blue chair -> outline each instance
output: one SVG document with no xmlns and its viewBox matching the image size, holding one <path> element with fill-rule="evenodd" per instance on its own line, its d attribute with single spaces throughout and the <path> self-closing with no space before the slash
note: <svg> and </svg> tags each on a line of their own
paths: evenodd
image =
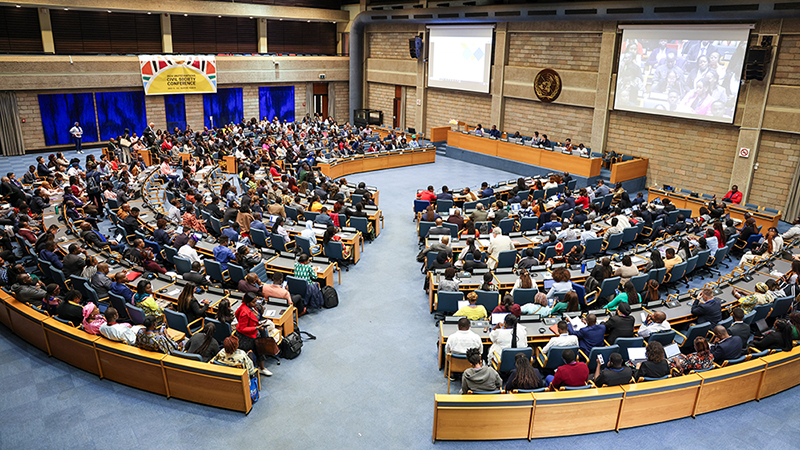
<svg viewBox="0 0 800 450">
<path fill-rule="evenodd" d="M 318 212 L 307 211 L 303 213 L 303 215 L 305 220 L 309 220 L 313 222 L 314 222 L 316 218 L 319 214 Z"/>
<path fill-rule="evenodd" d="M 602 237 L 595 238 L 591 238 L 586 240 L 584 246 L 585 247 L 584 254 L 587 258 L 588 257 L 592 256 L 601 252 L 604 241 Z"/>
<path fill-rule="evenodd" d="M 537 353 L 536 357 L 541 368 L 545 370 L 554 370 L 564 364 L 562 355 L 564 351 L 568 349 L 573 351 L 577 355 L 579 351 L 579 346 L 573 346 L 559 347 L 553 346 L 548 351 L 547 355 L 541 354 L 541 348 L 537 347 Z"/>
<path fill-rule="evenodd" d="M 438 199 L 436 203 L 436 212 L 439 213 L 449 214 L 450 209 L 452 208 L 454 204 L 453 200 L 442 199 Z"/>
<path fill-rule="evenodd" d="M 421 243 L 425 239 L 430 229 L 436 226 L 435 222 L 419 221 L 418 224 L 418 228 L 417 232 Z"/>
<path fill-rule="evenodd" d="M 243 280 L 247 274 L 246 275 L 245 271 L 243 267 L 233 263 L 228 263 L 228 270 L 230 278 L 232 283 L 238 285 L 239 281 Z"/>
<path fill-rule="evenodd" d="M 709 260 L 706 265 L 709 271 L 718 275 L 720 275 L 720 271 L 715 269 L 720 265 L 722 265 L 727 268 L 728 266 L 723 262 L 728 255 L 731 247 L 727 245 L 718 249 L 714 257 L 709 257 Z"/>
<path fill-rule="evenodd" d="M 496 268 L 513 268 L 517 262 L 517 258 L 518 254 L 516 250 L 506 250 L 508 251 L 503 251 L 498 254 L 497 263 Z"/>
<path fill-rule="evenodd" d="M 592 292 L 586 294 L 586 304 L 590 306 L 595 304 L 600 299 L 604 300 L 598 305 L 607 303 L 605 300 L 615 294 L 620 282 L 620 277 L 612 277 L 604 279 L 599 288 Z"/>
<path fill-rule="evenodd" d="M 667 331 L 664 331 L 651 334 L 647 339 L 648 343 L 653 342 L 657 342 L 661 343 L 665 347 L 673 343 L 677 334 L 676 330 L 671 330 Z"/>
<path fill-rule="evenodd" d="M 697 337 L 707 337 L 708 332 L 711 330 L 712 326 L 710 322 L 703 322 L 703 323 L 691 325 L 688 329 L 685 334 L 676 331 L 676 335 L 674 338 L 675 342 L 680 346 L 682 353 L 689 354 L 694 352 L 694 339 Z"/>
<path fill-rule="evenodd" d="M 124 298 L 116 294 L 109 292 L 109 301 L 112 307 L 113 307 L 117 310 L 119 317 L 119 321 L 124 322 L 130 322 L 131 318 L 128 313 L 128 312 Z"/>
<path fill-rule="evenodd" d="M 173 247 L 169 246 L 165 246 L 164 248 L 165 256 L 166 259 L 174 263 L 174 258 L 178 256 L 177 250 Z"/>
<path fill-rule="evenodd" d="M 618 345 L 609 345 L 611 346 L 599 347 L 593 347 L 590 352 L 588 356 L 580 349 L 580 354 L 585 360 L 589 369 L 590 373 L 594 373 L 597 365 L 597 357 L 602 354 L 603 360 L 607 363 L 610 359 L 610 355 L 613 353 L 619 353 L 620 349 Z"/>
<path fill-rule="evenodd" d="M 645 347 L 644 339 L 640 337 L 618 337 L 613 344 L 618 346 L 620 355 L 622 356 L 624 361 L 630 360 L 629 359 L 628 349 L 631 348 Z"/>
<path fill-rule="evenodd" d="M 175 256 L 173 259 L 173 263 L 175 266 L 176 273 L 182 275 L 186 273 L 191 272 L 191 262 L 188 258 L 180 256 Z"/>
<path fill-rule="evenodd" d="M 686 273 L 686 269 L 688 265 L 687 261 L 674 265 L 671 271 L 667 273 L 664 280 L 665 288 L 667 284 L 671 285 L 675 285 L 679 281 L 683 281 L 688 287 L 688 283 L 682 279 Z"/>
<path fill-rule="evenodd" d="M 772 318 L 779 318 L 789 313 L 791 309 L 793 301 L 793 297 L 789 296 L 775 299 L 772 305 L 772 309 L 768 316 Z"/>
<path fill-rule="evenodd" d="M 304 237 L 297 235 L 299 236 L 295 236 L 295 242 L 298 248 L 300 248 L 301 252 L 306 254 L 310 256 L 316 256 L 321 254 L 322 250 L 321 246 L 317 249 L 316 253 L 312 251 L 312 244 L 309 238 Z"/>
<path fill-rule="evenodd" d="M 616 233 L 609 236 L 608 239 L 603 244 L 602 250 L 607 254 L 609 251 L 614 250 L 620 247 L 622 243 L 623 239 L 623 233 Z"/>
<path fill-rule="evenodd" d="M 260 248 L 267 248 L 270 246 L 267 242 L 266 233 L 262 230 L 251 228 L 250 233 L 251 240 L 254 245 Z"/>
<path fill-rule="evenodd" d="M 498 225 L 504 235 L 508 235 L 513 232 L 516 225 L 516 221 L 511 218 L 507 218 L 501 220 Z"/>
<path fill-rule="evenodd" d="M 571 249 L 580 244 L 580 240 L 570 240 L 564 242 L 563 254 L 566 255 L 570 252 Z"/>
<path fill-rule="evenodd" d="M 206 273 L 210 276 L 212 280 L 223 283 L 225 283 L 228 277 L 224 276 L 228 272 L 227 270 L 223 272 L 221 264 L 215 260 L 211 259 L 205 259 L 203 260 Z"/>
<path fill-rule="evenodd" d="M 523 288 L 518 288 L 513 291 L 513 297 L 514 303 L 521 306 L 530 303 L 534 302 L 535 295 L 540 291 L 536 288 L 525 289 Z"/>
<path fill-rule="evenodd" d="M 440 291 L 436 293 L 434 308 L 436 313 L 451 314 L 459 310 L 458 302 L 464 300 L 464 293 L 462 292 Z"/>
<path fill-rule="evenodd" d="M 544 388 L 532 389 L 516 389 L 512 391 L 512 393 L 517 394 L 531 393 L 535 393 L 546 392 L 548 388 L 546 387 L 542 387 Z"/>
<path fill-rule="evenodd" d="M 484 395 L 496 395 L 501 394 L 504 392 L 502 390 L 486 391 L 478 391 L 472 392 L 474 391 L 470 390 L 469 389 L 468 394 L 473 395 L 471 394 Z"/>
<path fill-rule="evenodd" d="M 56 284 L 58 284 L 62 291 L 66 293 L 70 289 L 70 285 L 67 284 L 67 279 L 65 275 L 62 270 L 58 269 L 55 267 L 50 266 L 49 270 L 50 274 L 51 281 Z"/>
<path fill-rule="evenodd" d="M 631 227 L 627 227 L 623 229 L 622 233 L 623 235 L 621 244 L 623 245 L 631 243 L 635 241 L 637 237 L 638 231 L 639 231 L 637 226 L 633 226 Z"/>
<path fill-rule="evenodd" d="M 701 251 L 696 255 L 696 259 L 695 266 L 691 272 L 687 270 L 687 273 L 694 274 L 696 273 L 702 280 L 701 272 L 708 270 L 707 266 L 711 253 L 711 249 L 707 250 Z"/>
<path fill-rule="evenodd" d="M 361 232 L 365 239 L 367 239 L 371 241 L 370 237 L 373 236 L 373 228 L 369 221 L 366 217 L 350 217 L 349 222 L 350 226 Z M 456 227 L 456 233 L 450 233 L 454 237 L 457 233 L 457 224 Z M 449 225 L 455 225 L 454 223 Z M 340 220 L 340 224 L 342 223 Z"/>
<path fill-rule="evenodd" d="M 277 252 L 289 252 L 293 251 L 295 244 L 293 241 L 286 242 L 283 236 L 279 234 L 275 233 L 271 233 L 270 238 L 270 248 L 274 249 Z"/>
<path fill-rule="evenodd" d="M 494 369 L 499 373 L 508 373 L 515 369 L 515 360 L 517 354 L 524 354 L 530 362 L 532 361 L 533 351 L 532 347 L 526 347 L 522 348 L 507 348 L 503 349 L 501 354 L 494 357 L 496 358 L 492 360 Z M 495 361 L 498 356 L 499 356 L 500 360 L 499 366 Z"/>
<path fill-rule="evenodd" d="M 231 327 L 229 323 L 225 322 L 221 322 L 215 319 L 211 318 L 205 318 L 205 322 L 212 323 L 215 325 L 215 329 L 214 338 L 221 344 L 225 339 L 231 335 Z"/>
<path fill-rule="evenodd" d="M 645 273 L 632 277 L 630 281 L 633 284 L 637 292 L 643 292 L 646 287 L 647 282 L 649 281 L 650 277 L 649 273 Z"/>
<path fill-rule="evenodd" d="M 638 382 L 655 381 L 663 380 L 667 379 L 671 377 L 669 374 L 662 377 L 655 378 L 651 377 L 640 377 L 638 381 Z"/>
<path fill-rule="evenodd" d="M 284 209 L 286 214 L 288 218 L 295 222 L 298 222 L 298 218 L 299 214 L 297 209 L 293 207 L 288 206 L 284 206 Z"/>
<path fill-rule="evenodd" d="M 431 205 L 430 201 L 424 200 L 414 200 L 414 208 L 415 220 L 419 217 L 422 212 L 426 211 L 427 207 Z"/>
<path fill-rule="evenodd" d="M 145 315 L 142 309 L 135 306 L 129 303 L 125 303 L 125 307 L 127 311 L 129 317 L 132 324 L 137 325 L 142 325 L 145 318 Z"/>
<path fill-rule="evenodd" d="M 178 312 L 167 308 L 163 310 L 168 327 L 175 330 L 182 332 L 187 336 L 190 336 L 204 327 L 203 316 L 189 323 L 185 313 Z"/>
<path fill-rule="evenodd" d="M 558 390 L 563 391 L 582 390 L 591 389 L 593 386 L 589 384 L 585 384 L 587 385 L 579 386 L 561 386 Z"/>
<path fill-rule="evenodd" d="M 186 359 L 199 362 L 203 362 L 201 355 L 192 353 L 188 353 L 180 351 L 173 351 L 169 354 L 175 356 Z"/>
<path fill-rule="evenodd" d="M 538 224 L 538 216 L 533 216 L 531 217 L 521 217 L 520 222 L 519 231 L 522 232 L 528 231 L 532 231 L 536 229 Z"/>
<path fill-rule="evenodd" d="M 477 305 L 483 305 L 489 315 L 499 304 L 500 299 L 499 292 L 495 291 L 476 290 L 475 292 L 478 296 L 477 301 Z"/>
<path fill-rule="evenodd" d="M 563 220 L 572 219 L 574 209 L 569 209 L 562 212 L 561 216 L 562 222 Z"/>
<path fill-rule="evenodd" d="M 752 320 L 752 323 L 756 323 L 760 321 L 765 319 L 770 316 L 773 308 L 773 304 L 766 304 L 762 305 L 756 305 L 753 311 L 755 315 Z"/>
<path fill-rule="evenodd" d="M 352 260 L 352 255 L 345 255 L 344 244 L 341 242 L 331 240 L 326 244 L 323 245 L 323 254 L 330 259 L 337 262 L 342 262 Z M 346 271 L 350 268 L 345 267 Z"/>
<path fill-rule="evenodd" d="M 287 288 L 291 295 L 299 295 L 305 300 L 307 300 L 308 288 L 308 282 L 304 279 L 299 278 L 292 276 L 286 276 Z"/>
<path fill-rule="evenodd" d="M 667 271 L 666 266 L 662 268 L 656 269 L 652 269 L 648 272 L 649 280 L 654 280 L 661 284 L 664 280 Z"/>
</svg>

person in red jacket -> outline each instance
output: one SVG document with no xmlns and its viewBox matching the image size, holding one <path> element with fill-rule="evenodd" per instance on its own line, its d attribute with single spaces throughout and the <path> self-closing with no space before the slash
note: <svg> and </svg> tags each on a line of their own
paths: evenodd
<svg viewBox="0 0 800 450">
<path fill-rule="evenodd" d="M 589 375 L 588 366 L 582 362 L 576 361 L 576 356 L 574 350 L 567 349 L 562 352 L 562 358 L 565 364 L 558 368 L 549 385 L 552 390 L 556 390 L 563 385 L 573 387 L 584 386 Z"/>
<path fill-rule="evenodd" d="M 434 194 L 434 189 L 432 185 L 427 187 L 427 189 L 417 194 L 417 198 L 421 200 L 425 200 L 429 201 L 432 203 L 436 202 L 437 197 L 435 193 Z"/>
<path fill-rule="evenodd" d="M 743 195 L 738 189 L 738 185 L 733 185 L 730 191 L 724 196 L 723 201 L 724 202 L 739 204 L 743 201 Z"/>
<path fill-rule="evenodd" d="M 238 322 L 236 326 L 236 335 L 239 340 L 239 349 L 247 352 L 252 350 L 256 357 L 260 373 L 266 376 L 270 376 L 273 374 L 264 367 L 264 362 L 262 356 L 257 351 L 255 341 L 259 334 L 263 332 L 264 328 L 259 322 L 258 313 L 256 312 L 257 296 L 251 292 L 247 292 L 242 300 L 242 304 L 237 310 L 235 315 Z"/>
</svg>

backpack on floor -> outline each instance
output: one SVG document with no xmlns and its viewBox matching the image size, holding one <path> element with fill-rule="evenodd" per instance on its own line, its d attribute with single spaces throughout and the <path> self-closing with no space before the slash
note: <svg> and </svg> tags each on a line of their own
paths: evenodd
<svg viewBox="0 0 800 450">
<path fill-rule="evenodd" d="M 324 300 L 323 304 L 324 308 L 333 308 L 338 306 L 339 302 L 338 298 L 338 294 L 334 288 L 330 286 L 325 286 L 321 289 Z"/>
<path fill-rule="evenodd" d="M 300 355 L 302 349 L 303 343 L 302 339 L 299 333 L 296 331 L 284 337 L 280 345 L 280 357 L 286 359 L 293 359 Z"/>
</svg>

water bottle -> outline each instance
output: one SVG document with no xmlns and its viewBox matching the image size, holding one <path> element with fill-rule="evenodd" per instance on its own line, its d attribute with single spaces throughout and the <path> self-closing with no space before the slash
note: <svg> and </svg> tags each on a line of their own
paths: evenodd
<svg viewBox="0 0 800 450">
<path fill-rule="evenodd" d="M 582 262 L 581 265 L 581 274 L 584 274 L 585 272 L 586 267 L 586 263 L 584 262 Z"/>
</svg>

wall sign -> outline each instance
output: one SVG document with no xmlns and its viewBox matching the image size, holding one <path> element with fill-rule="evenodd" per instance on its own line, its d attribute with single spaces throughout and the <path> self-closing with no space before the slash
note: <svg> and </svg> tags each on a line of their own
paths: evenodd
<svg viewBox="0 0 800 450">
<path fill-rule="evenodd" d="M 558 73 L 552 69 L 543 69 L 538 73 L 534 79 L 534 90 L 537 97 L 540 101 L 547 103 L 555 101 L 560 95 L 562 87 L 562 82 Z"/>
</svg>

